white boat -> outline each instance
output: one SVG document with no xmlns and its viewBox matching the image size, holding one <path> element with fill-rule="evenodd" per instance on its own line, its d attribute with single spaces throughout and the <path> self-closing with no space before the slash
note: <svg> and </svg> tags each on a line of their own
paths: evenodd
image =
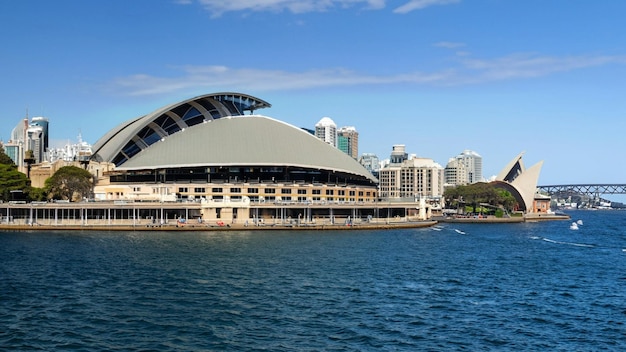
<svg viewBox="0 0 626 352">
<path fill-rule="evenodd" d="M 574 222 L 570 225 L 570 229 L 573 230 L 578 230 L 579 228 L 577 223 L 575 222 Z"/>
</svg>

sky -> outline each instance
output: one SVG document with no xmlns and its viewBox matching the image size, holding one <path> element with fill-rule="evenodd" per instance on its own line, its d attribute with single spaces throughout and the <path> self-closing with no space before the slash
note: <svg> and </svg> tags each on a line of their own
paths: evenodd
<svg viewBox="0 0 626 352">
<path fill-rule="evenodd" d="M 430 158 L 445 167 L 449 159 L 469 148 L 482 156 L 484 177 L 495 175 L 522 151 L 526 167 L 544 161 L 538 185 L 609 183 L 626 183 L 626 168 L 622 151 L 626 150 L 626 28 L 624 24 L 626 1 L 550 0 L 155 0 L 46 0 L 0 1 L 0 119 L 2 127 L 0 139 L 7 141 L 13 128 L 25 117 L 44 116 L 50 120 L 50 136 L 53 146 L 76 142 L 78 135 L 91 144 L 120 123 L 149 113 L 163 106 L 207 93 L 236 92 L 252 95 L 270 103 L 273 107 L 255 112 L 301 127 L 312 128 L 322 117 L 330 117 L 339 126 L 354 126 L 359 133 L 359 153 L 376 153 L 381 159 L 388 158 L 394 144 L 404 144 L 408 153 Z"/>
</svg>

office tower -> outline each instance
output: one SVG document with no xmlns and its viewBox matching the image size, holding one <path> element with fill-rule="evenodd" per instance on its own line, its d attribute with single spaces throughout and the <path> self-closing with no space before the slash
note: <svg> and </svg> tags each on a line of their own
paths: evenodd
<svg viewBox="0 0 626 352">
<path fill-rule="evenodd" d="M 9 155 L 12 159 L 20 171 L 24 171 L 24 159 L 26 146 L 27 136 L 28 122 L 28 118 L 24 118 L 18 123 L 11 133 L 11 140 L 5 145 L 10 145 L 12 150 Z"/>
<path fill-rule="evenodd" d="M 47 154 L 49 147 L 49 121 L 47 118 L 43 117 L 33 117 L 31 120 L 30 126 L 38 126 L 42 128 L 42 144 L 43 152 Z M 45 156 L 42 160 L 46 159 Z"/>
<path fill-rule="evenodd" d="M 359 158 L 358 157 L 358 133 L 354 126 L 346 126 L 339 129 L 337 133 L 338 139 L 338 148 L 355 159 Z"/>
<path fill-rule="evenodd" d="M 41 163 L 44 159 L 45 154 L 44 141 L 44 131 L 43 127 L 35 125 L 30 125 L 27 130 L 26 151 L 30 150 L 34 159 L 34 163 Z"/>
<path fill-rule="evenodd" d="M 484 181 L 482 174 L 482 157 L 477 153 L 473 151 L 469 150 L 465 150 L 454 158 L 462 163 L 466 169 L 467 183 L 471 184 Z"/>
<path fill-rule="evenodd" d="M 377 176 L 379 172 L 380 168 L 380 161 L 378 157 L 374 154 L 372 153 L 363 153 L 359 159 L 359 163 L 364 166 L 367 170 L 375 176 Z"/>
</svg>

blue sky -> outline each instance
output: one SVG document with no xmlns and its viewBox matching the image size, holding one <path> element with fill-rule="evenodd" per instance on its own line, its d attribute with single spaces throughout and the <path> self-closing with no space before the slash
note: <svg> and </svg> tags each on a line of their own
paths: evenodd
<svg viewBox="0 0 626 352">
<path fill-rule="evenodd" d="M 539 184 L 590 183 L 626 183 L 624 120 L 626 113 L 626 32 L 624 25 L 625 1 L 551 0 L 367 0 L 234 0 L 32 1 L 0 1 L 1 56 L 0 75 L 0 115 L 3 140 L 8 140 L 12 128 L 26 115 L 49 117 L 51 138 L 56 141 L 75 141 L 79 133 L 92 145 L 108 130 L 122 122 L 183 99 L 207 93 L 233 91 L 252 95 L 272 103 L 272 107 L 257 112 L 298 126 L 311 128 L 324 116 L 330 117 L 340 126 L 355 126 L 360 134 L 360 153 L 371 152 L 387 159 L 394 144 L 405 144 L 408 152 L 433 159 L 442 165 L 467 148 L 482 154 L 485 176 L 494 175 L 522 150 L 527 167 L 544 160 Z"/>
</svg>

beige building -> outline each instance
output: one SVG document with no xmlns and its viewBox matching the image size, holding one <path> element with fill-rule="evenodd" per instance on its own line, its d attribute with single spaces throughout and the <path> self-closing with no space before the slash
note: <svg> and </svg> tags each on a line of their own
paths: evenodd
<svg viewBox="0 0 626 352">
<path fill-rule="evenodd" d="M 439 198 L 443 196 L 444 174 L 444 169 L 430 158 L 413 158 L 404 160 L 399 163 L 392 163 L 380 170 L 379 177 L 379 191 L 381 198 L 408 200 L 415 200 L 424 197 L 432 199 Z"/>
<path fill-rule="evenodd" d="M 465 165 L 461 160 L 452 157 L 449 161 L 444 170 L 444 182 L 446 187 L 453 187 L 461 185 L 466 185 L 470 182 L 468 180 L 467 169 Z"/>
</svg>

